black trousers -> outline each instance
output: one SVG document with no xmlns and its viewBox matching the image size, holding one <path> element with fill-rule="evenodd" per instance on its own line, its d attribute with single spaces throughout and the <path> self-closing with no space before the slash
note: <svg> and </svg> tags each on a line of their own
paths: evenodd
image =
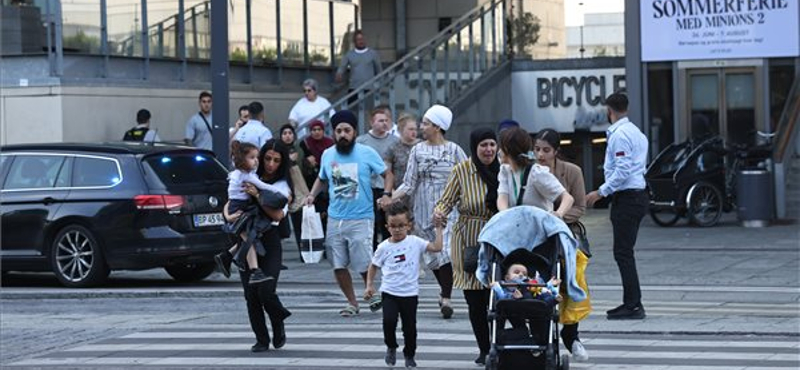
<svg viewBox="0 0 800 370">
<path fill-rule="evenodd" d="M 248 284 L 251 270 L 240 271 L 240 277 L 242 282 L 251 328 L 254 333 L 259 344 L 268 345 L 270 341 L 270 336 L 266 325 L 265 312 L 269 317 L 275 338 L 283 335 L 283 320 L 291 314 L 282 304 L 276 292 L 277 283 L 280 275 L 282 258 L 282 250 L 278 228 L 272 228 L 266 232 L 262 239 L 266 252 L 265 256 L 258 256 L 258 262 L 260 267 L 265 274 L 275 278 L 265 282 L 252 285 Z"/>
<path fill-rule="evenodd" d="M 403 353 L 405 357 L 414 357 L 417 346 L 417 339 L 416 318 L 418 303 L 418 296 L 406 297 L 395 296 L 384 292 L 382 295 L 383 327 L 384 341 L 388 348 L 397 348 L 398 346 L 396 335 L 396 329 L 398 321 L 398 315 L 402 322 L 402 329 L 404 340 L 404 346 Z"/>
<path fill-rule="evenodd" d="M 564 324 L 561 329 L 560 334 L 562 340 L 566 348 L 572 353 L 572 346 L 577 339 L 578 341 L 578 333 L 579 335 L 578 327 L 579 323 L 572 324 Z"/>
<path fill-rule="evenodd" d="M 386 226 L 386 220 L 385 213 L 376 203 L 383 195 L 383 189 L 372 188 L 373 196 L 374 219 L 373 242 L 373 251 L 375 251 L 382 240 L 387 239 L 390 235 Z"/>
<path fill-rule="evenodd" d="M 489 289 L 483 289 L 479 290 L 464 290 L 463 292 L 468 308 L 469 317 L 473 332 L 481 354 L 488 354 L 490 349 L 490 335 L 488 317 L 488 308 L 490 293 Z"/>
<path fill-rule="evenodd" d="M 446 299 L 450 299 L 452 294 L 453 282 L 453 275 L 452 266 L 451 262 L 446 264 L 439 267 L 440 269 L 432 270 L 441 289 L 441 297 Z"/>
<path fill-rule="evenodd" d="M 647 212 L 649 204 L 649 196 L 645 190 L 624 190 L 613 193 L 610 215 L 613 231 L 613 254 L 619 269 L 623 288 L 623 304 L 630 309 L 641 304 L 641 293 L 634 253 L 634 249 L 641 220 Z"/>
</svg>

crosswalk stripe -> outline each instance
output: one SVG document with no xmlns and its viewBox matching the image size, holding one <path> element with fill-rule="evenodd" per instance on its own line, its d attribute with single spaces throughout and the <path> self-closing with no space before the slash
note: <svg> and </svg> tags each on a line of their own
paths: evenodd
<svg viewBox="0 0 800 370">
<path fill-rule="evenodd" d="M 800 354 L 788 354 L 737 352 L 718 353 L 706 351 L 652 351 L 630 350 L 592 350 L 592 359 L 616 359 L 620 358 L 633 359 L 657 358 L 666 359 L 706 359 L 749 360 L 794 361 L 799 359 Z M 106 344 L 86 345 L 64 351 L 67 352 L 117 352 L 124 351 L 128 353 L 144 352 L 150 354 L 155 351 L 241 351 L 246 345 L 225 343 L 213 344 L 182 344 L 173 343 L 169 344 Z M 377 355 L 382 354 L 385 350 L 385 345 L 353 344 L 321 344 L 301 343 L 295 344 L 295 348 L 288 344 L 282 349 L 282 353 L 314 351 L 318 353 L 323 352 L 371 353 Z M 443 346 L 426 344 L 418 349 L 420 354 L 428 354 L 467 355 L 475 352 L 474 346 Z"/>
<path fill-rule="evenodd" d="M 627 338 L 623 339 L 599 338 L 587 338 L 581 340 L 586 344 L 612 346 L 637 346 L 649 348 L 666 347 L 698 347 L 717 348 L 723 343 L 725 347 L 746 348 L 791 348 L 800 349 L 800 343 L 792 341 L 738 340 L 740 341 L 724 340 L 719 341 L 672 339 L 664 340 Z M 321 330 L 308 330 L 309 327 L 297 327 L 287 323 L 287 333 L 291 339 L 310 339 L 319 338 L 322 332 L 325 339 L 374 339 L 379 340 L 383 338 L 381 331 L 371 330 L 365 330 L 365 326 L 349 326 L 334 328 L 318 328 Z M 235 331 L 191 331 L 187 332 L 165 331 L 143 332 L 128 334 L 120 338 L 127 339 L 225 339 L 252 338 L 252 333 L 246 330 L 239 330 Z M 444 333 L 418 332 L 418 340 L 465 342 L 471 344 L 475 341 L 472 333 L 467 330 L 462 333 Z"/>
</svg>

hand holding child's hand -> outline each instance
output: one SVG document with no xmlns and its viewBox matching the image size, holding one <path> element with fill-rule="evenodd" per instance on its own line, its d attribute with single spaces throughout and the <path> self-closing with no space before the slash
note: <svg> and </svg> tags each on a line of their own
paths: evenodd
<svg viewBox="0 0 800 370">
<path fill-rule="evenodd" d="M 363 298 L 366 300 L 370 300 L 375 293 L 375 291 L 374 287 L 370 286 L 369 286 L 365 289 Z"/>
</svg>

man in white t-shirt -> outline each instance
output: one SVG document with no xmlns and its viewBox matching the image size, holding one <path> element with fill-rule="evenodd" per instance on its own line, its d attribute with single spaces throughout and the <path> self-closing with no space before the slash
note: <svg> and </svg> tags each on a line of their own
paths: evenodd
<svg viewBox="0 0 800 370">
<path fill-rule="evenodd" d="M 260 149 L 265 143 L 273 137 L 269 129 L 263 123 L 265 118 L 263 105 L 258 102 L 252 102 L 249 106 L 250 120 L 236 132 L 232 139 L 241 142 L 249 142 L 256 146 Z"/>
</svg>

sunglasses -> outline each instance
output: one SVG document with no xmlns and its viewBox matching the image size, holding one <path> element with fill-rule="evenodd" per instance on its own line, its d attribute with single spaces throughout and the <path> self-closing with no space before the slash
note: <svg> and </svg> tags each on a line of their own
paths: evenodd
<svg viewBox="0 0 800 370">
<path fill-rule="evenodd" d="M 304 93 L 314 92 L 313 91 L 312 89 L 304 89 Z"/>
</svg>

